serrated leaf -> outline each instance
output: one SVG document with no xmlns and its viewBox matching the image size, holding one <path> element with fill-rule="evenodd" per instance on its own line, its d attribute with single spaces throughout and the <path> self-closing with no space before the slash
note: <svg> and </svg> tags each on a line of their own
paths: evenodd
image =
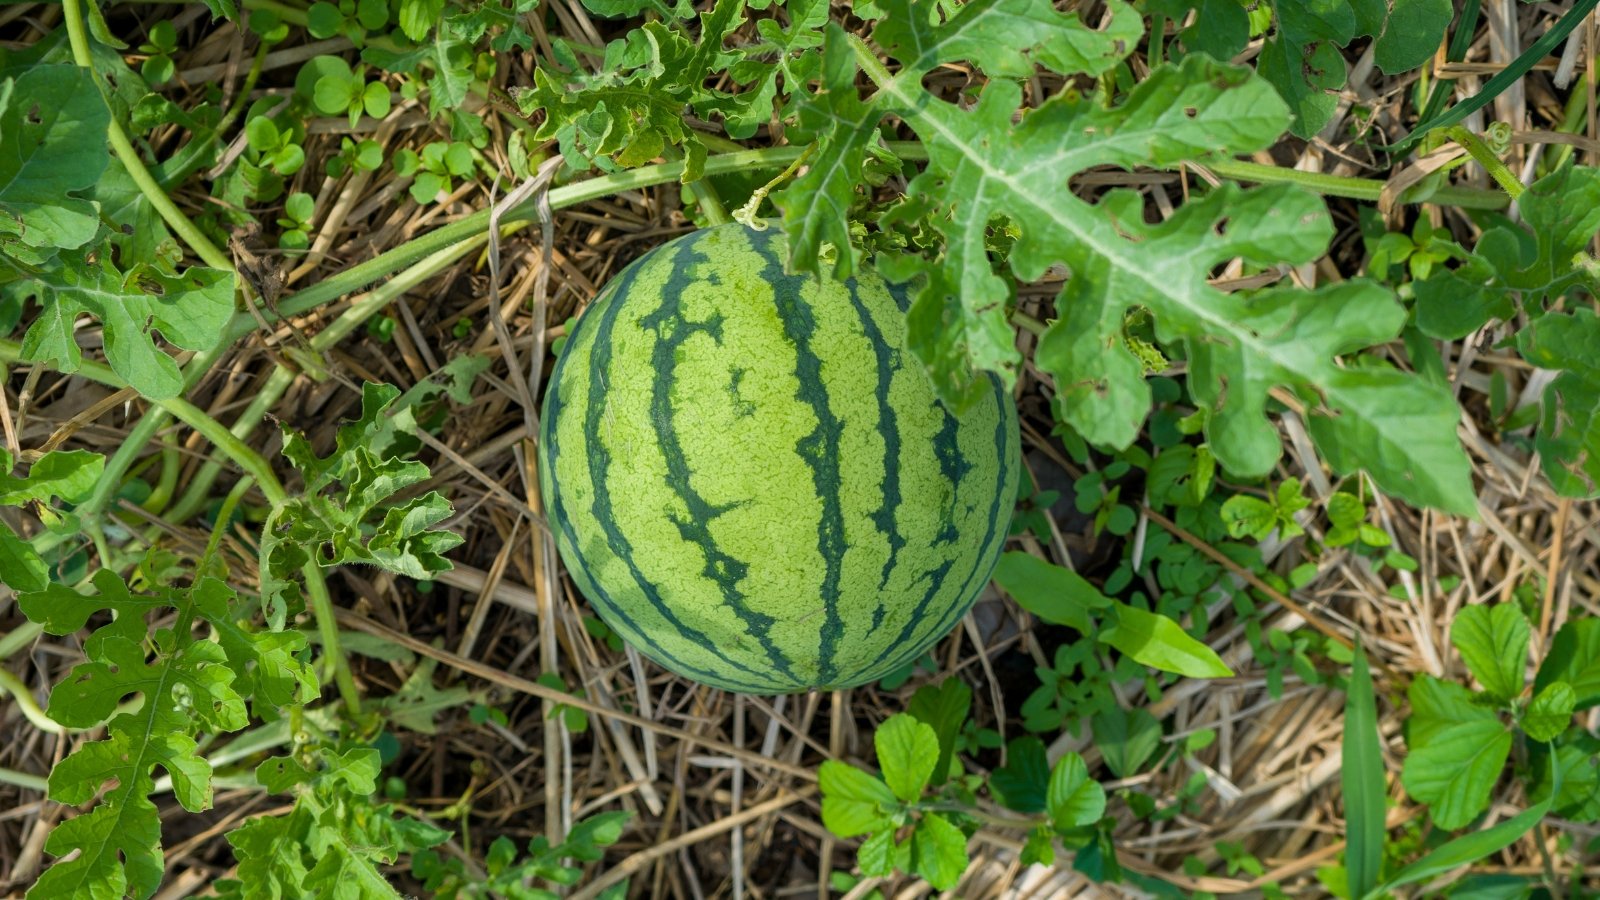
<svg viewBox="0 0 1600 900">
<path fill-rule="evenodd" d="M 1091 721 L 1096 744 L 1101 750 L 1106 763 L 1116 777 L 1121 778 L 1136 774 L 1159 746 L 1162 733 L 1160 722 L 1144 708 L 1127 709 L 1113 707 L 1095 714 Z"/>
<path fill-rule="evenodd" d="M 1052 770 L 1047 790 L 1046 808 L 1056 829 L 1063 831 L 1089 825 L 1099 820 L 1105 811 L 1106 797 L 1103 788 L 1089 777 L 1087 766 L 1077 753 L 1069 751 L 1058 760 Z"/>
<path fill-rule="evenodd" d="M 1535 691 L 1543 691 L 1555 682 L 1565 682 L 1575 693 L 1575 709 L 1582 710 L 1600 703 L 1600 619 L 1584 617 L 1569 621 L 1559 629 L 1538 671 L 1535 681 Z"/>
<path fill-rule="evenodd" d="M 1560 494 L 1582 498 L 1600 496 L 1600 362 L 1600 320 L 1591 309 L 1581 307 L 1570 313 L 1548 312 L 1536 318 L 1517 334 L 1517 345 L 1524 358 L 1538 367 L 1560 372 L 1546 388 L 1542 399 L 1543 413 L 1535 441 L 1545 475 Z"/>
<path fill-rule="evenodd" d="M 926 813 L 917 824 L 911 838 L 912 869 L 936 889 L 947 890 L 953 888 L 967 868 L 966 837 L 959 829 L 938 813 Z"/>
<path fill-rule="evenodd" d="M 221 620 L 237 631 L 228 602 L 231 592 L 220 582 L 204 576 L 187 589 L 159 586 L 135 595 L 113 571 L 101 569 L 92 576 L 93 594 L 81 594 L 58 584 L 17 597 L 22 612 L 54 634 L 72 633 L 100 610 L 112 610 L 117 617 L 91 634 L 83 646 L 88 659 L 52 690 L 47 713 L 68 727 L 87 728 L 109 719 L 106 739 L 84 744 L 52 769 L 49 785 L 51 799 L 75 805 L 90 801 L 109 783 L 94 810 L 55 829 L 45 846 L 55 855 L 78 854 L 51 867 L 35 887 L 34 896 L 121 895 L 125 890 L 146 898 L 158 887 L 162 870 L 159 816 L 147 797 L 154 787 L 152 769 L 159 764 L 170 777 L 177 800 L 191 812 L 207 808 L 211 801 L 211 767 L 197 752 L 196 734 L 238 731 L 249 722 L 236 671 L 275 665 L 281 671 L 302 665 L 288 656 L 274 663 L 236 641 L 213 642 L 167 631 L 157 632 L 149 653 L 146 619 L 151 611 L 174 610 L 185 620 Z M 119 706 L 135 695 L 126 712 L 112 716 Z M 298 680 L 314 687 L 315 679 L 305 672 Z"/>
<path fill-rule="evenodd" d="M 53 497 L 72 502 L 81 501 L 93 489 L 103 470 L 104 456 L 85 450 L 49 451 L 31 465 L 27 476 L 20 477 L 10 474 L 14 461 L 9 451 L 0 447 L 0 506 L 19 506 L 33 501 L 47 502 Z"/>
<path fill-rule="evenodd" d="M 1414 714 L 1408 723 L 1407 742 L 1409 749 L 1402 772 L 1402 782 L 1412 798 L 1430 805 L 1430 815 L 1436 825 L 1449 830 L 1465 826 L 1487 808 L 1490 794 L 1504 766 L 1512 744 L 1512 734 L 1491 710 L 1473 703 L 1467 691 L 1458 685 L 1422 675 L 1407 690 Z"/>
<path fill-rule="evenodd" d="M 98 204 L 73 194 L 93 188 L 109 162 L 106 136 L 111 114 L 89 70 L 73 65 L 38 65 L 0 82 L 0 140 L 9 150 L 0 157 L 0 246 L 12 239 L 32 248 L 79 248 L 90 242 L 100 229 Z"/>
<path fill-rule="evenodd" d="M 895 808 L 898 804 L 895 793 L 881 780 L 855 767 L 833 760 L 825 760 L 818 769 L 819 784 L 822 794 L 822 815 L 824 825 L 837 836 L 849 837 L 881 830 L 894 824 L 884 810 Z"/>
<path fill-rule="evenodd" d="M 1125 604 L 1115 603 L 1116 620 L 1114 625 L 1101 631 L 1097 638 L 1122 652 L 1141 664 L 1165 671 L 1196 678 L 1230 677 L 1234 673 L 1209 647 L 1192 637 L 1170 618 Z"/>
<path fill-rule="evenodd" d="M 687 125 L 685 110 L 695 104 L 715 103 L 718 99 L 704 84 L 722 60 L 721 45 L 728 34 L 742 22 L 743 0 L 717 0 L 710 10 L 700 15 L 698 40 L 691 40 L 682 30 L 658 21 L 648 22 L 607 45 L 604 60 L 595 74 L 562 74 L 541 66 L 535 70 L 533 87 L 516 93 L 516 100 L 525 113 L 540 109 L 546 116 L 534 135 L 541 140 L 557 140 L 570 163 L 608 158 L 625 167 L 642 165 L 661 155 L 669 147 L 681 147 L 688 161 L 683 177 L 685 183 L 699 177 L 697 162 L 703 162 L 706 147 Z"/>
<path fill-rule="evenodd" d="M 1142 17 L 1128 4 L 1114 0 L 1105 4 L 1111 22 L 1103 31 L 1090 28 L 1075 14 L 1060 14 L 1048 0 L 978 0 L 958 5 L 946 5 L 926 0 L 882 0 L 883 14 L 871 37 L 912 71 L 924 73 L 943 63 L 965 59 L 991 77 L 1024 78 L 1034 73 L 1036 63 L 1064 75 L 1102 75 L 1133 51 L 1143 33 Z"/>
<path fill-rule="evenodd" d="M 967 720 L 972 695 L 971 688 L 959 678 L 950 677 L 937 686 L 929 684 L 918 688 L 907 707 L 907 714 L 933 729 L 939 744 L 939 755 L 932 774 L 931 783 L 937 787 L 949 778 L 955 742 Z"/>
<path fill-rule="evenodd" d="M 870 877 L 886 877 L 894 873 L 894 832 L 890 830 L 876 833 L 863 842 L 857 852 L 857 861 L 863 876 Z"/>
<path fill-rule="evenodd" d="M 907 803 L 920 799 L 931 778 L 940 754 L 938 737 L 932 728 L 909 715 L 897 714 L 884 722 L 875 733 L 874 741 L 883 778 L 895 796 Z"/>
<path fill-rule="evenodd" d="M 1039 738 L 1030 735 L 1015 739 L 1008 744 L 1005 765 L 995 770 L 990 777 L 990 787 L 1002 805 L 1019 812 L 1030 813 L 1043 812 L 1046 808 L 1046 795 L 1050 783 L 1051 773 L 1044 744 Z"/>
<path fill-rule="evenodd" d="M 1549 741 L 1562 734 L 1571 723 L 1577 697 L 1571 687 L 1564 682 L 1557 681 L 1548 685 L 1536 694 L 1523 714 L 1519 723 L 1528 736 L 1535 741 Z"/>
<path fill-rule="evenodd" d="M 155 332 L 171 344 L 189 350 L 207 350 L 216 344 L 233 313 L 233 276 L 220 270 L 194 267 L 173 276 L 149 265 L 138 265 L 126 273 L 116 270 L 107 251 L 95 261 L 63 256 L 60 266 L 48 269 L 31 280 L 5 286 L 4 293 L 18 302 L 34 298 L 43 309 L 24 337 L 23 354 L 26 359 L 53 362 L 64 371 L 75 372 L 81 357 L 75 334 L 76 318 L 88 313 L 102 324 L 106 359 L 114 371 L 140 393 L 158 400 L 177 396 L 184 386 L 176 362 L 155 343 Z"/>
<path fill-rule="evenodd" d="M 1463 607 L 1457 614 L 1450 631 L 1450 639 L 1474 676 L 1492 697 L 1504 701 L 1521 695 L 1524 682 L 1530 632 L 1527 619 L 1515 604 L 1501 604 L 1494 606 L 1480 605 Z"/>
</svg>

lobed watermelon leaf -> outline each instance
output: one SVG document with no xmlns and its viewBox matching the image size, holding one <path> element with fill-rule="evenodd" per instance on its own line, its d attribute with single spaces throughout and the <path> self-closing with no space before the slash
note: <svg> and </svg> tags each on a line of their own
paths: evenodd
<svg viewBox="0 0 1600 900">
<path fill-rule="evenodd" d="M 797 266 L 815 258 L 818 241 L 847 241 L 848 186 L 859 167 L 878 115 L 899 115 L 924 139 L 929 165 L 911 182 L 902 216 L 920 215 L 945 238 L 943 252 L 932 258 L 910 256 L 880 264 L 890 277 L 922 279 L 909 315 L 910 347 L 927 366 L 944 400 L 960 407 L 981 388 L 976 371 L 993 371 L 1010 383 L 1022 361 L 1007 314 L 1013 282 L 993 271 L 990 236 L 999 224 L 1012 236 L 1008 264 L 1020 281 L 1034 281 L 1059 264 L 1072 273 L 1057 303 L 1061 317 L 1044 331 L 1034 359 L 1056 381 L 1066 422 L 1092 443 L 1123 448 L 1135 439 L 1152 405 L 1144 363 L 1123 338 L 1126 316 L 1136 308 L 1153 316 L 1157 339 L 1188 351 L 1190 392 L 1204 411 L 1206 441 L 1223 465 L 1238 476 L 1260 476 L 1277 463 L 1282 444 L 1266 412 L 1269 391 L 1287 387 L 1305 403 L 1314 441 L 1336 471 L 1366 470 L 1383 489 L 1409 501 L 1469 515 L 1475 508 L 1468 461 L 1453 435 L 1458 411 L 1443 387 L 1379 364 L 1345 366 L 1340 357 L 1397 337 L 1406 317 L 1390 291 L 1372 283 L 1227 294 L 1206 284 L 1212 269 L 1236 257 L 1255 265 L 1307 262 L 1323 252 L 1332 232 L 1326 209 L 1317 197 L 1285 185 L 1246 190 L 1227 185 L 1186 204 L 1163 223 L 1149 225 L 1137 195 L 1113 191 L 1094 204 L 1070 191 L 1071 176 L 1095 165 L 1159 165 L 1261 149 L 1277 139 L 1289 122 L 1288 110 L 1264 79 L 1199 55 L 1155 70 L 1115 106 L 1065 93 L 1027 109 L 1015 83 L 992 80 L 970 110 L 932 97 L 919 84 L 925 67 L 966 46 L 986 24 L 979 12 L 1025 11 L 1025 0 L 969 5 L 943 25 L 894 26 L 884 36 L 891 50 L 914 55 L 893 77 L 839 29 L 830 30 L 816 117 L 836 123 L 821 139 L 810 171 L 783 198 Z M 880 88 L 867 102 L 856 96 L 847 47 Z M 1008 51 L 986 51 L 995 65 L 1009 65 Z M 1045 47 L 1037 32 L 1023 47 Z"/>
<path fill-rule="evenodd" d="M 94 572 L 90 594 L 57 584 L 19 594 L 18 604 L 24 614 L 54 635 L 72 634 L 103 610 L 116 617 L 94 631 L 84 643 L 85 661 L 52 691 L 47 714 L 65 727 L 84 729 L 105 723 L 108 737 L 82 745 L 53 768 L 49 778 L 50 798 L 74 806 L 100 798 L 93 810 L 61 824 L 50 834 L 44 849 L 57 856 L 76 855 L 49 868 L 29 892 L 29 897 L 152 895 L 159 886 L 163 870 L 158 809 L 151 800 L 156 765 L 166 770 L 180 805 L 192 812 L 210 808 L 212 793 L 210 764 L 197 753 L 197 736 L 240 730 L 248 723 L 246 699 L 253 696 L 260 712 L 316 698 L 317 681 L 305 659 L 306 639 L 297 631 L 257 635 L 235 621 L 236 594 L 223 582 L 206 575 L 184 588 L 161 582 L 162 554 L 148 555 L 138 574 L 148 585 L 138 593 L 109 568 Z M 178 626 L 149 633 L 149 614 L 176 610 Z M 191 626 L 200 621 L 210 626 L 217 640 L 197 639 Z M 140 699 L 119 715 L 115 710 L 134 694 Z"/>
<path fill-rule="evenodd" d="M 361 417 L 339 428 L 335 448 L 327 457 L 319 457 L 302 434 L 284 428 L 284 455 L 305 477 L 304 491 L 275 506 L 265 523 L 261 551 L 261 602 L 275 628 L 304 603 L 295 574 L 310 561 L 324 567 L 361 562 L 420 580 L 452 567 L 443 555 L 463 542 L 460 536 L 436 527 L 454 513 L 449 502 L 436 491 L 395 503 L 392 496 L 431 477 L 425 463 L 399 458 L 396 431 L 415 430 L 414 407 L 432 397 L 433 390 L 414 392 L 409 403 L 397 403 L 402 393 L 393 386 L 368 383 L 363 388 Z M 474 364 L 467 364 L 452 373 L 454 378 L 471 378 Z"/>
</svg>

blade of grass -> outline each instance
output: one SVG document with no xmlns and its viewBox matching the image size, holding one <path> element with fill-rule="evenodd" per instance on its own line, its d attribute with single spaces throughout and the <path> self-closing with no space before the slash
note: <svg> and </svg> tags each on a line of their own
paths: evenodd
<svg viewBox="0 0 1600 900">
<path fill-rule="evenodd" d="M 1385 779 L 1373 686 L 1363 647 L 1358 641 L 1347 689 L 1342 745 L 1343 761 L 1341 779 L 1347 831 L 1346 873 L 1350 896 L 1364 896 L 1377 886 L 1386 834 Z"/>
<path fill-rule="evenodd" d="M 1407 152 L 1432 130 L 1457 124 L 1473 112 L 1485 106 L 1533 68 L 1535 64 L 1553 51 L 1594 9 L 1600 0 L 1578 0 L 1547 33 L 1521 54 L 1506 68 L 1487 81 L 1478 93 L 1419 125 L 1397 144 L 1384 148 L 1399 153 Z"/>
</svg>

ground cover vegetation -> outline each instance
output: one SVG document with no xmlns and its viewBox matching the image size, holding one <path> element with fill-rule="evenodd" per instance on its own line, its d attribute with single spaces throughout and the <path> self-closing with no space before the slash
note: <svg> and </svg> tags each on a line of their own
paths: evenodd
<svg viewBox="0 0 1600 900">
<path fill-rule="evenodd" d="M 0 6 L 0 891 L 33 897 L 455 897 L 1103 896 L 1582 897 L 1600 891 L 1600 352 L 1595 0 L 1084 0 L 704 0 L 205 0 L 201 3 L 62 1 Z M 735 220 L 783 230 L 789 272 L 842 278 L 870 266 L 906 288 L 907 349 L 951 410 L 969 409 L 996 380 L 1017 400 L 1023 465 L 1010 532 L 991 587 L 947 640 L 872 685 L 766 698 L 713 689 L 656 668 L 594 614 L 557 558 L 539 488 L 540 398 L 575 316 L 626 264 L 678 234 Z"/>
</svg>

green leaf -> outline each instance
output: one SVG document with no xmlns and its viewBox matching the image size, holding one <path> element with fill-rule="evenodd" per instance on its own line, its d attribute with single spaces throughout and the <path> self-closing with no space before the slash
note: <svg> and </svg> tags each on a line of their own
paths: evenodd
<svg viewBox="0 0 1600 900">
<path fill-rule="evenodd" d="M 32 464 L 26 477 L 10 475 L 14 462 L 11 452 L 0 447 L 0 506 L 20 506 L 30 502 L 48 502 L 52 497 L 71 502 L 82 501 L 92 490 L 103 472 L 104 456 L 86 450 L 50 450 Z"/>
<path fill-rule="evenodd" d="M 1543 414 L 1535 439 L 1543 471 L 1559 493 L 1583 499 L 1600 495 L 1600 361 L 1600 319 L 1591 309 L 1581 307 L 1570 313 L 1548 312 L 1536 318 L 1517 334 L 1517 345 L 1524 358 L 1536 366 L 1560 372 L 1546 388 L 1542 399 Z"/>
<path fill-rule="evenodd" d="M 1420 859 L 1406 866 L 1388 879 L 1377 889 L 1365 895 L 1365 900 L 1373 900 L 1386 894 L 1394 888 L 1427 880 L 1443 873 L 1488 857 L 1513 843 L 1529 832 L 1549 811 L 1550 803 L 1549 799 L 1491 827 L 1447 842 Z"/>
<path fill-rule="evenodd" d="M 937 890 L 948 890 L 954 887 L 969 864 L 966 849 L 967 840 L 962 831 L 938 813 L 926 813 L 916 825 L 911 838 L 912 869 Z"/>
<path fill-rule="evenodd" d="M 898 714 L 889 718 L 878 729 L 874 738 L 880 767 L 884 780 L 897 798 L 908 803 L 920 799 L 931 778 L 940 754 L 939 740 L 933 729 L 909 715 Z"/>
<path fill-rule="evenodd" d="M 1431 818 L 1438 827 L 1452 830 L 1467 825 L 1487 808 L 1490 794 L 1505 765 L 1512 743 L 1512 734 L 1490 709 L 1475 705 L 1464 687 L 1422 675 L 1407 690 L 1414 714 L 1408 725 L 1407 742 L 1410 750 L 1402 771 L 1402 784 L 1415 800 L 1429 804 Z"/>
<path fill-rule="evenodd" d="M 1463 607 L 1458 613 L 1451 627 L 1450 638 L 1470 670 L 1492 698 L 1504 701 L 1519 696 L 1523 689 L 1530 633 L 1527 619 L 1515 604 L 1500 604 L 1495 606 L 1480 605 Z"/>
<path fill-rule="evenodd" d="M 1600 703 L 1600 619 L 1583 617 L 1569 621 L 1559 629 L 1536 675 L 1535 690 L 1541 692 L 1556 682 L 1565 682 L 1575 693 L 1575 709 L 1582 710 Z"/>
<path fill-rule="evenodd" d="M 49 571 L 47 565 L 30 544 L 19 537 L 5 523 L 0 523 L 0 582 L 18 592 L 32 592 L 44 590 L 49 585 Z"/>
<path fill-rule="evenodd" d="M 955 742 L 967 720 L 972 695 L 970 687 L 959 678 L 949 677 L 937 686 L 927 685 L 918 688 L 907 707 L 907 713 L 933 730 L 937 737 L 939 745 L 938 759 L 933 770 L 931 784 L 937 786 L 945 782 L 950 774 Z"/>
<path fill-rule="evenodd" d="M 824 826 L 839 837 L 851 837 L 891 827 L 895 823 L 887 812 L 898 807 L 895 793 L 881 780 L 855 767 L 833 760 L 825 760 L 818 769 L 819 783 L 822 794 L 822 814 Z"/>
<path fill-rule="evenodd" d="M 0 157 L 0 249 L 13 240 L 32 248 L 79 248 L 90 242 L 100 230 L 98 204 L 72 194 L 93 188 L 108 165 L 107 134 L 111 114 L 89 70 L 73 65 L 36 65 L 14 78 L 0 79 L 0 140 L 10 149 Z"/>
<path fill-rule="evenodd" d="M 1088 610 L 1105 609 L 1113 602 L 1090 583 L 1073 572 L 1027 553 L 1011 551 L 1002 554 L 993 574 L 993 580 L 1025 609 L 1051 624 L 1066 625 L 1086 634 L 1093 631 Z"/>
<path fill-rule="evenodd" d="M 1051 774 L 1044 743 L 1037 737 L 1029 735 L 1012 740 L 1007 746 L 1006 763 L 991 774 L 988 784 L 1001 804 L 1012 810 L 1027 813 L 1044 812 Z"/>
<path fill-rule="evenodd" d="M 324 114 L 333 115 L 343 114 L 350 108 L 360 84 L 350 76 L 330 75 L 319 79 L 314 86 L 313 101 L 317 109 Z"/>
<path fill-rule="evenodd" d="M 1386 831 L 1386 796 L 1385 773 L 1373 686 L 1363 647 L 1357 644 L 1347 691 L 1343 729 L 1341 779 L 1348 845 L 1345 856 L 1345 868 L 1349 888 L 1347 896 L 1361 897 L 1377 885 L 1383 860 Z"/>
<path fill-rule="evenodd" d="M 861 844 L 857 852 L 857 861 L 863 876 L 870 877 L 888 877 L 894 873 L 895 845 L 893 830 L 886 830 L 874 834 Z"/>
<path fill-rule="evenodd" d="M 1519 723 L 1530 738 L 1536 741 L 1550 741 L 1565 731 L 1571 723 L 1576 703 L 1576 695 L 1571 687 L 1564 682 L 1557 681 L 1548 685 L 1537 693 L 1524 713 Z"/>
<path fill-rule="evenodd" d="M 106 357 L 112 369 L 139 393 L 158 400 L 177 396 L 184 386 L 176 363 L 156 342 L 157 331 L 166 342 L 188 350 L 208 350 L 220 340 L 223 329 L 233 315 L 233 275 L 216 269 L 194 267 L 173 275 L 141 263 L 124 274 L 115 268 L 107 252 L 95 262 L 69 257 L 29 280 L 4 286 L 0 292 L 20 302 L 32 297 L 43 307 L 22 341 L 24 358 L 53 363 L 63 371 L 75 372 L 82 357 L 76 341 L 76 319 L 87 313 L 101 322 Z"/>
<path fill-rule="evenodd" d="M 1115 625 L 1101 631 L 1098 638 L 1142 664 L 1165 671 L 1196 678 L 1230 677 L 1234 673 L 1209 647 L 1192 637 L 1170 618 L 1121 603 L 1115 603 Z"/>
<path fill-rule="evenodd" d="M 715 105 L 720 98 L 704 86 L 710 74 L 721 68 L 721 46 L 730 32 L 742 23 L 743 0 L 717 0 L 710 10 L 699 16 L 699 41 L 690 40 L 683 30 L 659 21 L 647 22 L 606 46 L 604 60 L 596 73 L 561 75 L 543 66 L 534 71 L 534 87 L 516 92 L 515 98 L 523 111 L 542 110 L 545 116 L 535 135 L 539 140 L 557 140 L 569 162 L 577 164 L 605 157 L 624 167 L 640 166 L 663 154 L 668 147 L 681 147 L 686 159 L 684 182 L 695 180 L 707 150 L 687 124 L 686 110 L 692 105 Z"/>
<path fill-rule="evenodd" d="M 1160 745 L 1162 730 L 1156 718 L 1143 708 L 1127 710 L 1120 707 L 1113 707 L 1095 714 L 1091 721 L 1096 744 L 1101 750 L 1106 763 L 1116 777 L 1123 778 L 1136 774 Z"/>
<path fill-rule="evenodd" d="M 1089 825 L 1099 820 L 1105 811 L 1106 797 L 1103 788 L 1089 777 L 1087 766 L 1077 753 L 1068 751 L 1057 761 L 1052 771 L 1047 790 L 1046 808 L 1056 829 L 1062 831 Z"/>
<path fill-rule="evenodd" d="M 400 0 L 398 7 L 398 23 L 403 33 L 413 42 L 421 42 L 428 34 L 443 13 L 446 0 Z"/>
<path fill-rule="evenodd" d="M 883 15 L 873 32 L 873 40 L 913 71 L 921 74 L 949 61 L 968 60 L 992 78 L 1025 78 L 1034 74 L 1036 63 L 1063 75 L 1100 75 L 1113 68 L 1134 49 L 1143 33 L 1142 17 L 1130 6 L 1117 0 L 1105 4 L 1111 20 L 1103 31 L 1089 27 L 1075 14 L 1060 14 L 1048 0 L 979 0 L 941 9 L 917 0 L 882 0 Z M 950 9 L 948 18 L 939 14 Z"/>
<path fill-rule="evenodd" d="M 261 547 L 262 600 L 274 625 L 301 601 L 294 573 L 313 558 L 322 567 L 361 562 L 416 579 L 426 579 L 452 566 L 443 554 L 463 543 L 459 535 L 435 527 L 453 514 L 449 502 L 435 491 L 395 504 L 389 500 L 394 494 L 430 478 L 426 465 L 393 457 L 396 430 L 404 424 L 391 420 L 391 413 L 409 408 L 396 403 L 401 393 L 391 385 L 364 384 L 361 417 L 339 428 L 334 453 L 318 458 L 301 434 L 284 429 L 284 455 L 305 475 L 306 491 L 277 505 L 268 516 Z"/>
<path fill-rule="evenodd" d="M 307 666 L 290 654 L 305 643 L 298 634 L 282 644 L 265 647 L 237 637 L 244 632 L 234 620 L 233 592 L 219 580 L 203 576 L 187 589 L 158 586 L 137 595 L 111 570 L 101 569 L 92 576 L 93 594 L 82 594 L 59 584 L 17 597 L 23 613 L 53 634 L 71 634 L 104 609 L 116 617 L 89 636 L 83 646 L 87 659 L 51 692 L 48 714 L 67 727 L 88 728 L 107 721 L 106 739 L 85 743 L 55 766 L 49 780 L 50 797 L 75 806 L 101 796 L 95 809 L 54 829 L 45 848 L 56 856 L 77 855 L 50 868 L 30 892 L 36 897 L 150 895 L 161 882 L 160 820 L 148 797 L 154 787 L 152 767 L 161 766 L 171 778 L 176 799 L 189 811 L 200 811 L 211 804 L 211 767 L 197 752 L 196 734 L 241 730 L 249 721 L 242 691 L 285 678 L 307 688 L 299 694 L 277 698 L 281 703 L 313 700 L 317 685 Z M 210 622 L 220 640 L 196 640 L 191 634 L 163 630 L 150 637 L 146 623 L 148 613 L 175 610 L 182 620 Z M 125 699 L 139 697 L 117 714 Z"/>
</svg>

